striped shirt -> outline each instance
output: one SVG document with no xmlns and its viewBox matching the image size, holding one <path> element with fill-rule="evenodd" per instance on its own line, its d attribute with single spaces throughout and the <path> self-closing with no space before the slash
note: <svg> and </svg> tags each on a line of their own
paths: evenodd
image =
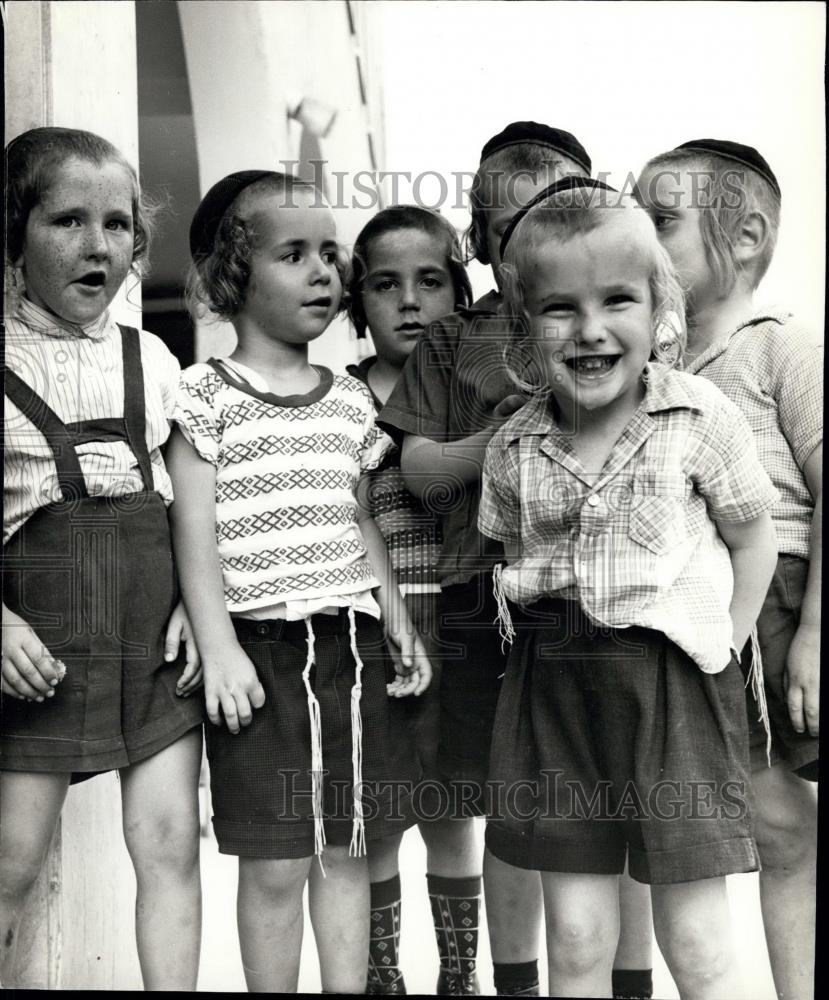
<svg viewBox="0 0 829 1000">
<path fill-rule="evenodd" d="M 479 524 L 482 532 L 506 543 L 520 543 L 521 557 L 503 571 L 504 592 L 514 602 L 525 605 L 547 595 L 577 600 L 595 623 L 616 627 L 640 626 L 659 630 L 689 654 L 703 671 L 714 674 L 725 668 L 731 658 L 732 628 L 729 612 L 734 580 L 729 553 L 713 521 L 737 523 L 753 519 L 772 507 L 779 496 L 758 461 L 749 426 L 736 407 L 707 380 L 648 364 L 646 396 L 614 446 L 598 478 L 587 477 L 565 433 L 557 426 L 547 397 L 535 398 L 510 418 L 487 446 Z"/>
<path fill-rule="evenodd" d="M 360 596 L 380 585 L 369 563 L 357 520 L 356 486 L 362 473 L 377 466 L 391 442 L 374 424 L 374 405 L 366 387 L 350 376 L 336 375 L 317 365 L 321 384 L 305 396 L 275 397 L 259 374 L 237 362 L 226 360 L 217 364 L 199 363 L 182 372 L 175 420 L 196 452 L 216 469 L 216 535 L 228 610 L 239 614 L 299 601 L 308 613 L 338 602 L 333 599 L 349 595 Z"/>
<path fill-rule="evenodd" d="M 40 396 L 65 424 L 124 415 L 122 341 L 120 331 L 108 311 L 93 323 L 83 326 L 69 325 L 23 297 L 15 315 L 6 319 L 5 361 L 8 366 Z M 42 433 L 6 397 L 4 429 L 4 544 L 37 509 L 62 499 L 52 452 Z M 179 364 L 161 340 L 147 331 L 139 332 L 144 380 L 147 443 L 153 470 L 154 486 L 168 505 L 173 500 L 172 486 L 159 449 L 168 438 L 180 369 Z M 90 442 L 75 447 L 90 496 L 121 496 L 145 489 L 135 456 L 125 441 Z"/>
<path fill-rule="evenodd" d="M 806 483 L 802 470 L 807 458 L 822 441 L 823 421 L 823 352 L 821 344 L 790 322 L 791 314 L 784 312 L 762 312 L 746 320 L 687 365 L 685 370 L 709 379 L 740 408 L 753 432 L 760 461 L 780 494 L 780 499 L 772 511 L 780 553 L 808 558 L 814 501 Z"/>
</svg>

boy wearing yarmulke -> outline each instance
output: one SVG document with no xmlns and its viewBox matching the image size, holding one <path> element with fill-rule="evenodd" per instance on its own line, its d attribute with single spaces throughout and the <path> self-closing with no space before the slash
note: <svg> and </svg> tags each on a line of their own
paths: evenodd
<svg viewBox="0 0 829 1000">
<path fill-rule="evenodd" d="M 783 311 L 757 310 L 752 297 L 771 261 L 779 229 L 781 190 L 771 167 L 755 148 L 727 140 L 703 139 L 687 142 L 648 161 L 638 181 L 638 198 L 652 216 L 660 238 L 687 289 L 688 346 L 684 370 L 709 378 L 743 410 L 754 432 L 759 456 L 781 497 L 772 512 L 778 539 L 779 561 L 751 643 L 743 653 L 744 666 L 760 655 L 765 690 L 749 691 L 753 788 L 756 799 L 756 838 L 761 858 L 760 893 L 767 942 L 777 993 L 788 1000 L 813 997 L 818 751 L 822 458 L 822 348 Z"/>
</svg>

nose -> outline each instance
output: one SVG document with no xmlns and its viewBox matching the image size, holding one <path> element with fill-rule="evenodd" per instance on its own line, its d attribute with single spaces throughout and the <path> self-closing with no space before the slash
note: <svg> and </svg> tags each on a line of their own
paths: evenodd
<svg viewBox="0 0 829 1000">
<path fill-rule="evenodd" d="M 404 281 L 401 286 L 399 305 L 400 312 L 409 311 L 420 311 L 420 304 L 419 291 L 414 281 Z"/>
<path fill-rule="evenodd" d="M 586 312 L 581 316 L 578 331 L 578 341 L 584 344 L 594 344 L 603 342 L 607 336 L 607 331 L 603 316 L 599 313 L 591 310 Z"/>
<path fill-rule="evenodd" d="M 91 224 L 86 228 L 84 248 L 88 257 L 94 259 L 105 259 L 109 254 L 109 247 L 106 230 L 101 226 Z"/>
<path fill-rule="evenodd" d="M 326 285 L 331 283 L 331 273 L 330 264 L 324 260 L 320 255 L 314 257 L 312 268 L 311 278 L 312 284 L 321 284 Z"/>
</svg>

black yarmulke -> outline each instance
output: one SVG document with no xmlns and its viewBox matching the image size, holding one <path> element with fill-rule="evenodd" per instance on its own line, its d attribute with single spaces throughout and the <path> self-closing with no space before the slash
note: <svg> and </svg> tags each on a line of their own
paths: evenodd
<svg viewBox="0 0 829 1000">
<path fill-rule="evenodd" d="M 532 208 L 554 195 L 563 191 L 579 189 L 602 190 L 618 193 L 616 189 L 601 181 L 590 178 L 569 175 L 555 181 L 537 194 L 513 216 L 502 234 L 499 247 L 499 254 L 502 261 L 510 238 L 517 226 Z"/>
<path fill-rule="evenodd" d="M 220 221 L 227 209 L 235 199 L 246 187 L 267 176 L 280 176 L 270 170 L 246 170 L 229 174 L 213 185 L 205 195 L 197 208 L 190 226 L 189 239 L 191 254 L 194 259 L 206 257 L 212 252 L 216 234 Z"/>
<path fill-rule="evenodd" d="M 501 132 L 490 139 L 483 147 L 480 159 L 481 163 L 495 152 L 506 147 L 523 143 L 530 143 L 549 147 L 561 153 L 574 161 L 589 174 L 592 168 L 590 156 L 575 136 L 568 132 L 544 124 L 531 121 L 512 122 Z"/>
<path fill-rule="evenodd" d="M 783 197 L 777 179 L 768 163 L 758 150 L 753 147 L 732 141 L 706 138 L 686 142 L 676 147 L 677 150 L 687 150 L 715 155 L 735 161 L 755 171 L 767 181 L 779 199 Z"/>
</svg>

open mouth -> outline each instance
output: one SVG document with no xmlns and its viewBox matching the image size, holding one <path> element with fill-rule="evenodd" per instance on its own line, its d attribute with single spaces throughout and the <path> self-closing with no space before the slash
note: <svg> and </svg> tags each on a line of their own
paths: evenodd
<svg viewBox="0 0 829 1000">
<path fill-rule="evenodd" d="M 418 334 L 424 331 L 425 328 L 423 324 L 417 323 L 405 323 L 395 328 L 399 332 L 416 333 Z"/>
<path fill-rule="evenodd" d="M 312 307 L 321 308 L 329 308 L 332 301 L 331 297 L 322 297 L 309 301 L 303 304 L 305 307 L 314 308 Z"/>
<path fill-rule="evenodd" d="M 576 375 L 587 378 L 599 378 L 611 372 L 620 359 L 620 355 L 606 355 L 590 356 L 584 355 L 567 359 L 565 363 Z"/>
<path fill-rule="evenodd" d="M 92 288 L 100 288 L 104 286 L 106 282 L 106 274 L 102 271 L 95 271 L 87 274 L 78 279 L 76 283 Z"/>
</svg>

